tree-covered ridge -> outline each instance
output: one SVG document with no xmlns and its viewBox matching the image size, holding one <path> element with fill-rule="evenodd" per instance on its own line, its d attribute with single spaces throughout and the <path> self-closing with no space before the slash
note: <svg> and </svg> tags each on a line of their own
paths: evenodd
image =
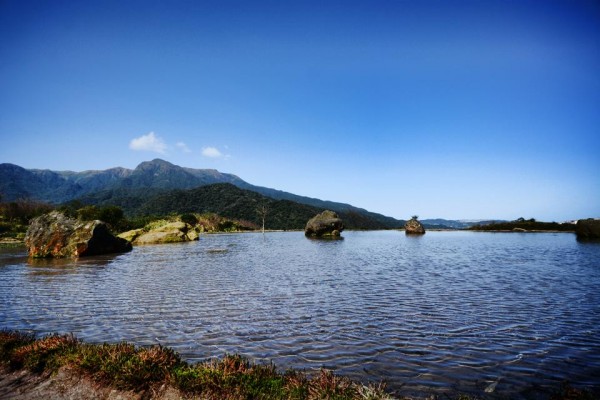
<svg viewBox="0 0 600 400">
<path fill-rule="evenodd" d="M 545 222 L 537 221 L 533 218 L 526 220 L 523 217 L 516 220 L 482 225 L 475 225 L 467 229 L 469 230 L 484 231 L 564 231 L 568 232 L 575 231 L 575 225 L 570 223 Z"/>
<path fill-rule="evenodd" d="M 262 225 L 262 216 L 260 210 L 266 208 L 265 229 L 284 230 L 303 229 L 310 218 L 324 210 L 323 208 L 306 205 L 287 200 L 278 200 L 267 197 L 253 191 L 241 189 L 231 184 L 224 183 L 204 186 L 188 190 L 175 190 L 153 196 L 137 207 L 132 209 L 125 209 L 126 213 L 133 215 L 163 215 L 171 213 L 181 214 L 186 213 L 213 213 L 228 218 L 249 221 L 258 226 Z M 398 226 L 390 224 L 386 224 L 367 215 L 351 210 L 339 213 L 345 224 L 350 229 L 382 229 L 397 228 Z"/>
<path fill-rule="evenodd" d="M 132 190 L 118 189 L 100 192 L 95 195 L 55 206 L 43 203 L 24 200 L 12 202 L 0 202 L 0 237 L 23 238 L 28 224 L 29 219 L 56 208 L 71 217 L 83 220 L 101 220 L 108 223 L 112 231 L 116 233 L 134 229 L 139 229 L 156 220 L 166 217 L 172 218 L 184 215 L 193 215 L 206 226 L 204 231 L 254 230 L 264 227 L 269 230 L 300 230 L 304 228 L 308 220 L 325 209 L 285 200 L 276 200 L 249 190 L 244 190 L 226 182 L 185 190 L 136 189 Z M 398 224 L 387 224 L 366 214 L 350 210 L 338 213 L 348 229 L 384 229 L 399 228 Z"/>
</svg>

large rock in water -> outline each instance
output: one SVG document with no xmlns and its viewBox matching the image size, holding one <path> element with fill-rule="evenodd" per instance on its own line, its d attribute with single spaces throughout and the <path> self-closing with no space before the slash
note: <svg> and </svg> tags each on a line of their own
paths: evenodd
<svg viewBox="0 0 600 400">
<path fill-rule="evenodd" d="M 191 241 L 200 239 L 198 233 L 191 225 L 180 221 L 174 222 L 167 222 L 161 225 L 155 227 L 149 230 L 143 229 L 139 229 L 122 233 L 119 237 L 126 239 L 137 245 L 172 243 Z"/>
<path fill-rule="evenodd" d="M 416 235 L 425 234 L 425 230 L 423 225 L 417 219 L 413 218 L 412 219 L 406 222 L 405 225 L 405 233 L 408 234 L 414 234 Z"/>
<path fill-rule="evenodd" d="M 326 210 L 312 218 L 308 221 L 305 230 L 305 235 L 309 237 L 339 237 L 344 228 L 342 221 L 335 212 Z"/>
<path fill-rule="evenodd" d="M 576 232 L 577 238 L 582 239 L 600 239 L 600 220 L 596 219 L 583 219 L 577 221 L 576 228 Z"/>
<path fill-rule="evenodd" d="M 126 252 L 132 250 L 132 245 L 126 240 L 118 238 L 111 234 L 106 224 L 100 220 L 90 221 L 81 221 L 68 217 L 59 211 L 54 211 L 36 218 L 31 221 L 25 237 L 25 242 L 29 250 L 29 256 L 37 258 L 43 258 L 54 257 L 58 258 L 67 257 L 79 257 L 112 253 Z"/>
</svg>

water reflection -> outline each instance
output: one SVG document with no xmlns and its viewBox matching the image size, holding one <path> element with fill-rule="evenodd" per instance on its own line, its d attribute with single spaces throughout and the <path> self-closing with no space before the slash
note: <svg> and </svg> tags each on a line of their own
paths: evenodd
<svg viewBox="0 0 600 400">
<path fill-rule="evenodd" d="M 577 237 L 577 242 L 584 245 L 593 245 L 600 246 L 600 238 L 593 239 L 587 238 Z"/>
<path fill-rule="evenodd" d="M 310 236 L 306 239 L 319 242 L 320 241 L 326 242 L 331 241 L 340 241 L 344 240 L 344 237 L 342 236 L 326 236 L 318 237 L 314 236 Z"/>
<path fill-rule="evenodd" d="M 26 262 L 28 267 L 28 275 L 33 277 L 40 276 L 46 277 L 61 276 L 71 274 L 89 273 L 93 271 L 96 272 L 110 264 L 116 259 L 123 256 L 119 254 L 108 254 L 108 255 L 85 257 L 75 259 L 71 258 L 36 258 L 28 257 Z"/>
<path fill-rule="evenodd" d="M 21 264 L 26 261 L 27 257 L 27 250 L 23 247 L 4 247 L 0 246 L 0 268 L 9 265 L 17 263 L 17 264 Z"/>
</svg>

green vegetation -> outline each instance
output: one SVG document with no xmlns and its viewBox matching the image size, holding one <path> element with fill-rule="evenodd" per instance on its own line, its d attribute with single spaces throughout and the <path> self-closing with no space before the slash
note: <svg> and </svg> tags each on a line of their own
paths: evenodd
<svg viewBox="0 0 600 400">
<path fill-rule="evenodd" d="M 57 208 L 69 216 L 84 220 L 99 219 L 107 223 L 115 233 L 142 228 L 151 222 L 169 217 L 184 216 L 185 222 L 194 225 L 194 218 L 199 219 L 196 223 L 205 227 L 205 231 L 214 232 L 247 230 L 263 228 L 273 230 L 303 230 L 307 221 L 325 209 L 288 200 L 277 200 L 249 190 L 245 190 L 228 183 L 201 186 L 195 189 L 183 190 L 162 190 L 118 189 L 98 192 L 94 195 L 64 203 Z M 401 227 L 404 221 L 391 222 L 376 214 L 352 208 L 337 213 L 348 229 L 385 229 Z M 27 228 L 26 223 L 23 229 L 23 235 Z"/>
<path fill-rule="evenodd" d="M 204 398 L 235 399 L 390 399 L 383 384 L 364 386 L 324 370 L 312 377 L 297 371 L 278 372 L 274 365 L 255 365 L 239 355 L 227 355 L 219 360 L 210 360 L 192 365 L 182 361 L 177 353 L 160 345 L 143 348 L 127 343 L 93 345 L 82 343 L 71 335 L 51 335 L 36 340 L 32 335 L 13 331 L 0 331 L 0 361 L 11 370 L 25 369 L 38 373 L 50 373 L 66 367 L 90 378 L 98 383 L 119 389 L 145 393 L 149 396 L 152 390 L 166 384 L 179 390 L 182 394 Z"/>
<path fill-rule="evenodd" d="M 12 238 L 11 239 L 23 240 L 28 227 L 29 220 L 52 210 L 51 206 L 44 203 L 28 200 L 19 200 L 10 202 L 0 202 L 0 239 Z"/>
<path fill-rule="evenodd" d="M 185 223 L 190 224 L 188 225 L 195 226 L 198 222 L 198 218 L 193 214 L 183 214 L 180 216 L 180 220 Z"/>
<path fill-rule="evenodd" d="M 185 190 L 181 189 L 143 192 L 134 190 L 125 191 L 121 189 L 102 192 L 81 199 L 84 201 L 98 206 L 107 205 L 115 205 L 121 207 L 128 218 L 136 218 L 151 215 L 190 214 L 215 214 L 229 219 L 246 221 L 261 228 L 264 220 L 265 229 L 278 230 L 295 230 L 304 229 L 307 221 L 315 215 L 325 210 L 325 208 L 300 203 L 286 199 L 275 199 L 250 190 L 241 189 L 229 183 L 218 183 Z M 336 211 L 348 229 L 387 229 L 400 227 L 405 223 L 349 206 L 343 210 Z"/>
<path fill-rule="evenodd" d="M 483 225 L 475 225 L 467 229 L 469 230 L 484 231 L 550 231 L 573 232 L 575 231 L 575 225 L 568 223 L 544 222 L 537 221 L 532 218 L 526 221 L 523 217 L 513 221 L 494 223 Z"/>
<path fill-rule="evenodd" d="M 275 200 L 267 198 L 257 193 L 240 189 L 230 184 L 215 184 L 188 190 L 175 190 L 151 198 L 135 210 L 129 210 L 134 215 L 163 215 L 171 213 L 182 214 L 217 215 L 232 220 L 243 220 L 248 221 L 254 226 L 262 226 L 262 218 L 256 210 L 261 206 L 268 207 L 269 213 L 265 218 L 265 228 L 281 230 L 288 229 L 302 229 L 308 220 L 320 210 L 315 208 L 285 200 Z"/>
</svg>

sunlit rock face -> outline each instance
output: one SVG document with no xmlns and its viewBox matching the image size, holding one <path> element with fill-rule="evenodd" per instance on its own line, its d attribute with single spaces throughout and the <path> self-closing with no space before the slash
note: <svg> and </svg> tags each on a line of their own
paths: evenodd
<svg viewBox="0 0 600 400">
<path fill-rule="evenodd" d="M 116 237 L 110 233 L 107 225 L 103 222 L 98 220 L 92 221 L 80 221 L 69 217 L 58 211 L 54 211 L 36 218 L 31 221 L 26 235 L 25 242 L 28 248 L 30 256 L 36 258 L 49 258 L 80 257 L 112 253 L 128 252 L 132 249 L 131 243 L 124 239 Z"/>
<path fill-rule="evenodd" d="M 425 234 L 425 230 L 423 225 L 422 225 L 417 219 L 413 218 L 412 219 L 406 222 L 405 225 L 405 233 L 407 234 L 411 234 L 418 235 Z"/>
<path fill-rule="evenodd" d="M 577 222 L 576 227 L 576 232 L 577 238 L 582 239 L 600 239 L 600 220 L 596 219 L 582 219 Z"/>
<path fill-rule="evenodd" d="M 305 235 L 308 237 L 339 237 L 344 228 L 343 222 L 334 211 L 326 210 L 310 219 L 305 228 Z"/>
<path fill-rule="evenodd" d="M 189 241 L 198 240 L 199 236 L 198 231 L 188 224 L 180 221 L 170 222 L 156 227 L 150 230 L 140 229 L 124 232 L 118 236 L 130 241 L 136 245 L 159 244 L 184 242 Z"/>
</svg>

